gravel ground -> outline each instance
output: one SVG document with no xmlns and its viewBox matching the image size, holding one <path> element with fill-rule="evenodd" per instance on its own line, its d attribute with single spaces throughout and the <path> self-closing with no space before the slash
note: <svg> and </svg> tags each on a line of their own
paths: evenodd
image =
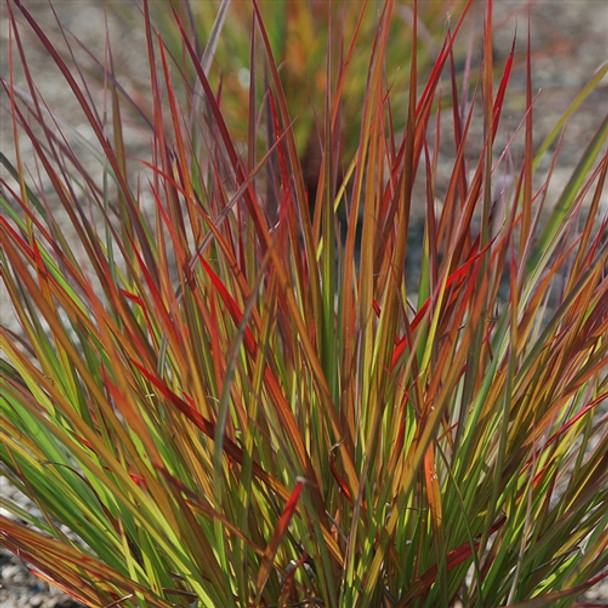
<svg viewBox="0 0 608 608">
<path fill-rule="evenodd" d="M 605 42 L 608 37 L 608 1 L 571 0 L 570 2 L 540 1 L 532 3 L 533 78 L 535 87 L 542 87 L 535 122 L 539 139 L 550 130 L 576 93 L 607 58 Z M 79 608 L 79 604 L 46 584 L 29 572 L 19 560 L 0 546 L 0 607 L 5 608 Z M 525 98 L 525 64 L 522 53 L 525 49 L 526 1 L 504 1 L 496 4 L 497 37 L 496 44 L 497 62 L 503 61 L 510 47 L 516 21 L 518 25 L 517 59 L 513 83 L 510 87 L 504 119 L 517 126 Z M 560 187 L 568 179 L 573 163 L 587 143 L 608 107 L 608 82 L 604 82 L 588 99 L 570 123 L 555 171 L 553 183 Z M 75 34 L 102 57 L 105 36 L 103 4 L 94 0 L 78 0 L 69 2 L 56 1 L 52 4 L 62 20 Z M 52 107 L 61 107 L 64 116 L 83 134 L 89 129 L 71 99 L 66 99 L 66 87 L 53 69 L 49 69 L 48 56 L 32 43 L 27 49 L 31 58 L 35 80 Z M 114 60 L 129 83 L 138 88 L 145 80 L 145 56 L 132 50 L 142 39 L 136 38 L 131 27 L 119 19 L 110 11 L 107 16 L 113 44 Z M 56 35 L 52 12 L 46 3 L 32 2 L 27 4 L 30 11 Z M 2 53 L 0 57 L 0 72 L 8 75 L 7 41 L 9 36 L 6 11 L 0 14 Z M 128 144 L 136 156 L 143 156 L 146 142 L 142 133 L 134 123 L 127 131 Z M 11 126 L 5 111 L 6 98 L 3 92 L 2 135 L 4 153 L 10 154 L 12 137 Z M 608 582 L 595 586 L 583 599 L 608 605 Z M 26 508 L 36 508 L 4 480 L 0 478 L 2 496 L 17 500 Z M 2 310 L 2 324 L 11 326 L 14 320 L 4 304 Z M 25 143 L 22 152 L 27 158 L 28 148 Z"/>
</svg>

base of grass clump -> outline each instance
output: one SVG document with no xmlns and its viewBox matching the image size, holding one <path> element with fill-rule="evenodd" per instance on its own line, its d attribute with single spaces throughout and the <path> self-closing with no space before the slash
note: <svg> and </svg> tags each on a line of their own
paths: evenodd
<svg viewBox="0 0 608 608">
<path fill-rule="evenodd" d="M 390 1 L 377 13 L 357 6 L 289 7 L 273 21 L 269 7 L 253 5 L 232 22 L 229 3 L 220 3 L 214 25 L 205 8 L 184 1 L 170 14 L 144 1 L 138 19 L 150 68 L 144 96 L 136 96 L 117 74 L 111 44 L 90 75 L 75 58 L 81 43 L 60 26 L 66 46 L 56 45 L 23 3 L 10 0 L 9 76 L 2 80 L 16 141 L 13 155 L 4 155 L 2 279 L 18 324 L 15 332 L 3 326 L 2 471 L 40 509 L 40 516 L 2 498 L 1 543 L 85 606 L 187 607 L 254 606 L 398 607 L 421 606 L 568 606 L 608 574 L 608 415 L 601 408 L 607 399 L 608 217 L 602 203 L 608 164 L 608 119 L 602 119 L 552 206 L 546 197 L 551 178 L 538 170 L 562 135 L 562 122 L 537 143 L 531 52 L 526 53 L 525 106 L 516 129 L 505 132 L 501 121 L 515 61 L 513 47 L 502 62 L 495 61 L 492 2 L 485 3 L 480 68 L 458 71 L 462 33 L 472 2 L 465 2 L 447 33 L 426 6 L 414 7 L 407 24 Z M 28 30 L 52 59 L 95 138 L 82 138 L 39 93 L 27 59 Z M 326 46 L 308 89 L 292 89 L 297 47 L 278 44 L 284 30 L 318 30 Z M 148 160 L 140 161 L 127 154 L 126 121 L 137 119 L 150 138 Z M 318 137 L 320 161 L 311 188 L 303 141 Z M 566 119 L 608 72 L 604 67 L 574 99 Z M 100 180 L 85 165 L 78 146 L 84 146 L 101 165 Z M 438 170 L 440 149 L 455 151 L 444 179 Z M 246 55 L 229 32 L 231 23 L 250 38 Z M 432 58 L 418 36 L 444 36 Z M 399 58 L 394 40 L 405 35 L 415 43 Z M 314 122 L 298 119 L 303 95 Z M 102 103 L 91 93 L 93 79 L 102 84 Z M 69 220 L 72 239 L 58 222 L 60 212 Z M 14 85 L 22 72 L 26 88 Z"/>
</svg>

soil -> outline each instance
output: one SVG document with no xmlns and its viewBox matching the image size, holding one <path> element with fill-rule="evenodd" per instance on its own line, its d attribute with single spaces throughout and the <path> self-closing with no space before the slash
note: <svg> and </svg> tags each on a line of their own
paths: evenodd
<svg viewBox="0 0 608 608">
<path fill-rule="evenodd" d="M 530 13 L 533 88 L 539 91 L 535 109 L 535 145 L 539 145 L 581 89 L 608 58 L 606 43 L 608 39 L 608 3 L 604 0 L 576 0 L 561 2 L 539 0 L 534 2 L 508 1 L 495 3 L 495 54 L 497 66 L 504 62 L 517 32 L 514 76 L 508 91 L 503 119 L 513 133 L 517 129 L 525 103 L 525 59 L 528 6 Z M 94 0 L 54 1 L 52 6 L 59 19 L 98 56 L 103 57 L 106 39 L 106 20 L 111 41 L 114 61 L 124 85 L 144 96 L 147 70 L 143 33 L 125 18 L 124 6 L 111 3 L 105 4 Z M 20 560 L 0 547 L 0 605 L 4 608 L 76 608 L 79 604 L 49 587 L 26 569 Z M 586 99 L 568 124 L 552 179 L 552 187 L 556 193 L 566 182 L 577 160 L 608 111 L 608 78 Z M 58 113 L 82 135 L 90 135 L 90 128 L 49 56 L 31 36 L 23 35 L 34 80 L 51 108 L 59 109 Z M 53 41 L 60 37 L 51 5 L 42 2 L 23 2 Z M 145 131 L 133 120 L 125 131 L 129 150 L 135 157 L 145 157 L 148 141 Z M 3 90 L 1 127 L 2 149 L 10 158 L 13 138 L 7 96 Z M 9 39 L 8 14 L 6 9 L 0 14 L 2 51 L 0 59 L 0 72 L 5 78 L 9 73 Z M 584 597 L 585 601 L 608 602 L 608 584 L 599 584 Z M 32 506 L 2 478 L 2 496 L 12 497 L 29 507 Z M 13 328 L 15 320 L 2 300 L 2 324 Z M 25 91 L 28 85 L 18 68 L 15 73 L 17 87 Z M 24 138 L 20 143 L 22 155 L 26 158 L 33 152 Z M 91 59 L 77 49 L 79 60 L 89 67 L 94 67 Z M 445 172 L 449 171 L 450 151 L 444 153 Z M 604 192 L 603 207 L 608 212 L 608 198 Z M 102 101 L 99 90 L 91 93 Z M 128 0 L 121 5 L 133 5 L 133 0 Z M 517 146 L 513 145 L 512 153 L 517 155 Z"/>
</svg>

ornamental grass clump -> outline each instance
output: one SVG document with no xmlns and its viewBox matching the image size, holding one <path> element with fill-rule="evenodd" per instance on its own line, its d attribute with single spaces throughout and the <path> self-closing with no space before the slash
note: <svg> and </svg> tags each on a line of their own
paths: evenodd
<svg viewBox="0 0 608 608">
<path fill-rule="evenodd" d="M 312 108 L 321 152 L 314 190 L 306 184 L 294 115 L 257 1 L 247 7 L 250 26 L 248 80 L 241 110 L 245 131 L 225 118 L 226 91 L 208 78 L 208 65 L 223 35 L 222 26 L 213 29 L 205 49 L 194 43 L 185 2 L 157 29 L 146 1 L 141 8 L 150 78 L 141 105 L 117 76 L 109 47 L 95 77 L 85 74 L 70 51 L 77 42 L 65 32 L 64 47 L 54 44 L 20 1 L 7 2 L 10 31 L 3 101 L 12 118 L 15 150 L 2 153 L 2 280 L 18 323 L 14 330 L 3 325 L 1 457 L 4 475 L 37 505 L 39 515 L 1 498 L 0 541 L 40 575 L 90 607 L 305 607 L 568 606 L 608 574 L 608 275 L 607 211 L 602 196 L 608 169 L 608 118 L 601 118 L 555 202 L 546 198 L 566 119 L 608 72 L 605 66 L 581 92 L 544 142 L 535 141 L 531 53 L 527 55 L 526 103 L 518 129 L 505 136 L 500 124 L 514 61 L 513 50 L 499 66 L 493 59 L 492 2 L 485 3 L 481 67 L 459 73 L 455 57 L 472 2 L 463 6 L 428 69 L 418 60 L 421 43 L 408 46 L 405 71 L 387 71 L 385 61 L 395 28 L 393 2 L 383 3 L 370 44 L 358 44 L 363 21 L 327 36 L 324 102 Z M 95 137 L 89 141 L 60 119 L 62 110 L 45 104 L 26 60 L 32 32 L 61 73 Z M 150 140 L 149 157 L 132 158 L 124 134 L 127 120 L 138 121 Z M 354 64 L 367 60 L 367 83 L 360 99 L 343 99 Z M 438 182 L 440 148 L 453 150 L 449 179 Z M 416 2 L 410 27 L 400 23 L 400 35 L 419 41 Z M 99 160 L 100 178 L 85 166 L 81 150 Z M 359 109 L 357 132 L 349 131 L 354 102 Z M 415 239 L 417 209 L 424 219 L 421 237 Z M 26 89 L 13 85 L 20 69 L 26 78 Z M 415 274 L 406 269 L 414 255 L 421 259 Z"/>
</svg>

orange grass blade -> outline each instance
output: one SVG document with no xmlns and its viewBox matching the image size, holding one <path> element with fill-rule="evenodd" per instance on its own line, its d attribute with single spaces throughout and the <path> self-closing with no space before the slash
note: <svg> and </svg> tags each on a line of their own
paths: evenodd
<svg viewBox="0 0 608 608">
<path fill-rule="evenodd" d="M 298 480 L 289 498 L 286 503 L 272 536 L 266 548 L 262 557 L 262 562 L 256 580 L 258 603 L 273 567 L 273 562 L 281 543 L 287 532 L 288 527 L 296 511 L 297 504 L 303 484 L 303 480 Z"/>
</svg>

